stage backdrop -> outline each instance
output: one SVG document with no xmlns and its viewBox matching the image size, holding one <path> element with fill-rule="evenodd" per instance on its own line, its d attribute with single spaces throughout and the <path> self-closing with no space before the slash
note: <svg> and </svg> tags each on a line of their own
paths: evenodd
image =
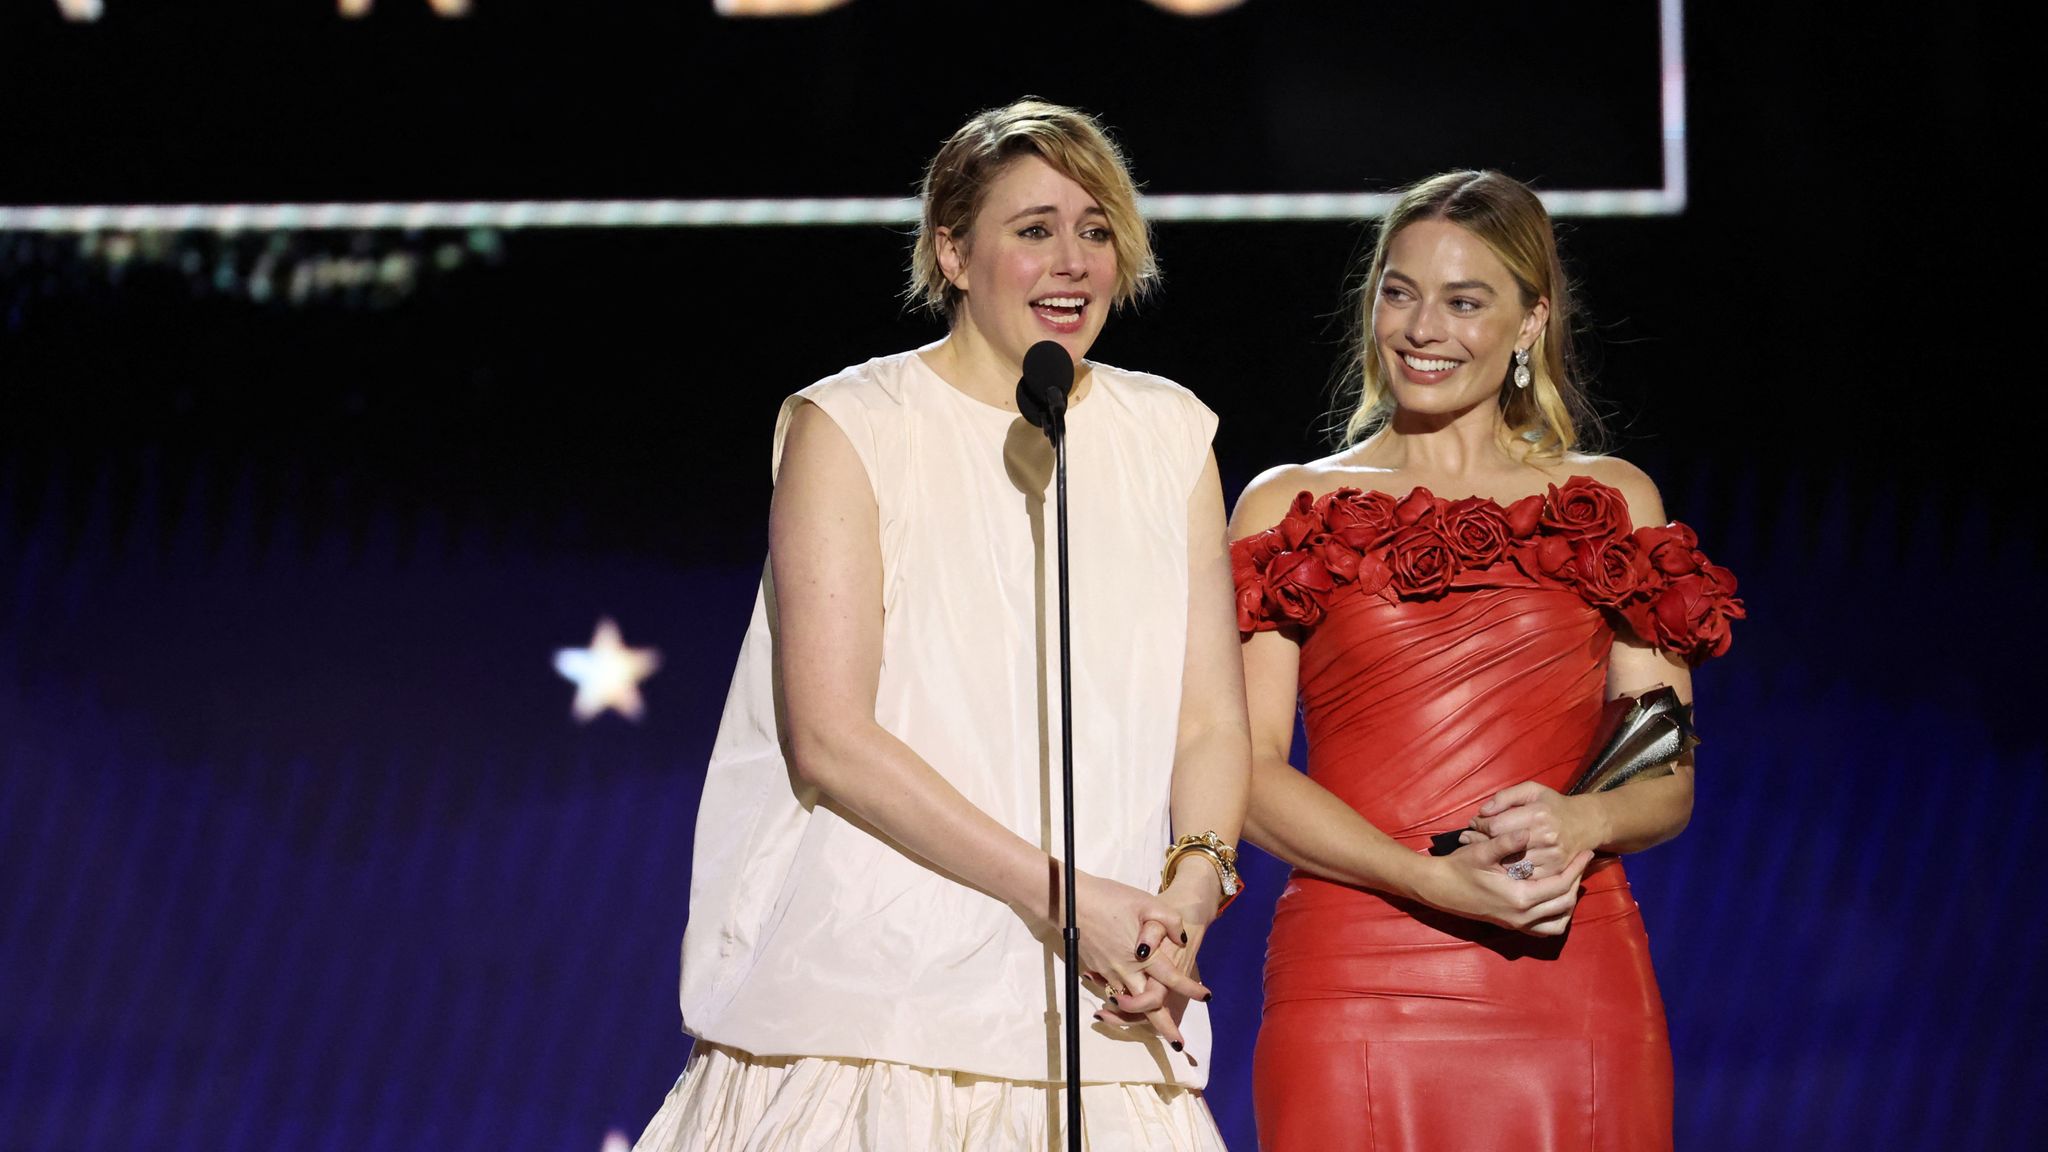
<svg viewBox="0 0 2048 1152">
<path fill-rule="evenodd" d="M 1154 194 L 1377 191 L 1450 164 L 1494 164 L 1557 191 L 1661 190 L 1638 215 L 1574 217 L 1565 234 L 1618 444 L 1740 579 L 1751 613 L 1729 657 L 1700 673 L 1700 800 L 1686 835 L 1630 862 L 1673 1027 L 1682 1149 L 1993 1148 L 2039 1128 L 2043 930 L 2025 902 L 2048 753 L 2035 720 L 2042 518 L 2030 488 L 1993 482 L 2005 401 L 1973 392 L 1953 361 L 1987 350 L 1938 305 L 1949 248 L 1868 242 L 1899 224 L 1899 202 L 1839 194 L 1845 162 L 1911 128 L 1928 165 L 1959 171 L 1982 140 L 1961 10 L 1906 19 L 1834 73 L 1854 99 L 1816 96 L 1810 78 L 1826 25 L 1690 27 L 1688 181 L 1669 171 L 1667 4 L 1537 14 L 1484 1 L 1453 25 L 1438 14 L 1260 2 L 1193 24 L 1133 0 L 1079 16 L 1004 5 L 963 33 L 949 5 L 859 0 L 813 23 L 733 24 L 696 5 L 617 5 L 587 19 L 484 3 L 467 22 L 388 0 L 366 21 L 232 4 L 201 20 L 110 7 L 98 24 L 64 25 L 54 6 L 0 15 L 0 198 L 12 230 L 0 232 L 0 1149 L 620 1149 L 649 1117 L 687 1056 L 674 998 L 697 790 L 764 555 L 770 422 L 782 395 L 846 364 L 940 335 L 899 302 L 908 241 L 900 224 L 542 229 L 487 212 L 465 227 L 221 230 L 217 212 L 170 231 L 66 211 L 132 203 L 904 196 L 925 154 L 969 110 L 1028 91 L 1094 106 L 1121 130 Z M 1204 219 L 1162 224 L 1165 292 L 1109 327 L 1100 358 L 1180 378 L 1215 406 L 1228 496 L 1266 465 L 1321 452 L 1361 221 Z M 1265 928 L 1285 870 L 1249 851 L 1251 888 L 1204 949 L 1219 1033 L 1210 1101 L 1234 1148 L 1254 1147 L 1248 1089 Z M 639 717 L 575 718 L 575 671 L 608 622 L 640 664 Z M 1869 285 L 1920 301 L 1900 313 L 1875 306 Z"/>
</svg>

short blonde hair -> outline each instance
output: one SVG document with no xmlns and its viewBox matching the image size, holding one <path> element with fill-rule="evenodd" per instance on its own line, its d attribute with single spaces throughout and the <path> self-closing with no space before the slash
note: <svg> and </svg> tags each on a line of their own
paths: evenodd
<svg viewBox="0 0 2048 1152">
<path fill-rule="evenodd" d="M 1137 191 L 1120 148 L 1092 116 L 1072 108 L 1028 98 L 975 115 L 949 138 L 930 162 L 921 185 L 922 214 L 912 253 L 908 294 L 912 301 L 952 320 L 963 294 L 946 278 L 937 255 L 937 232 L 942 228 L 964 244 L 988 190 L 1010 162 L 1023 155 L 1035 155 L 1084 189 L 1102 208 L 1111 231 L 1117 266 L 1111 305 L 1119 306 L 1140 297 L 1157 283 L 1158 271 L 1148 226 L 1137 208 Z"/>
<path fill-rule="evenodd" d="M 1553 223 L 1537 196 L 1527 186 L 1497 171 L 1465 170 L 1436 175 L 1406 189 L 1381 223 L 1356 312 L 1360 327 L 1349 372 L 1358 394 L 1343 427 L 1342 442 L 1355 443 L 1381 428 L 1393 414 L 1393 401 L 1375 343 L 1373 316 L 1392 238 L 1410 224 L 1439 218 L 1457 225 L 1484 242 L 1512 274 L 1524 309 L 1548 299 L 1548 321 L 1530 350 L 1531 384 L 1524 390 L 1503 380 L 1500 403 L 1508 434 L 1529 441 L 1534 455 L 1553 458 L 1600 441 L 1600 424 L 1577 377 L 1571 343 L 1575 317 L 1570 286 L 1559 256 Z"/>
</svg>

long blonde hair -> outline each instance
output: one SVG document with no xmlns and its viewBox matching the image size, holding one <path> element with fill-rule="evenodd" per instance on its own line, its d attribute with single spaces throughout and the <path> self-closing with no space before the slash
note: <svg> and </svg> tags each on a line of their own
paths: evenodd
<svg viewBox="0 0 2048 1152">
<path fill-rule="evenodd" d="M 1574 315 L 1570 286 L 1559 257 L 1552 220 L 1534 193 L 1522 183 L 1496 171 L 1464 170 L 1437 175 L 1407 188 L 1381 223 L 1355 311 L 1358 327 L 1347 377 L 1357 388 L 1342 429 L 1342 444 L 1354 444 L 1380 429 L 1393 416 L 1393 400 L 1374 340 L 1373 316 L 1392 238 L 1411 223 L 1435 219 L 1450 221 L 1477 237 L 1503 262 L 1515 281 L 1524 309 L 1548 299 L 1548 319 L 1530 350 L 1531 385 L 1524 390 L 1503 379 L 1500 404 L 1507 436 L 1528 441 L 1531 455 L 1552 458 L 1600 442 L 1601 427 L 1576 376 L 1571 344 Z"/>
<path fill-rule="evenodd" d="M 1138 208 L 1136 188 L 1121 150 L 1092 116 L 1072 108 L 1028 98 L 975 115 L 948 139 L 928 165 L 921 187 L 922 213 L 913 248 L 908 293 L 911 301 L 951 319 L 959 306 L 961 293 L 946 277 L 937 258 L 937 230 L 942 229 L 965 242 L 988 189 L 1013 159 L 1034 154 L 1084 189 L 1102 208 L 1110 228 L 1117 266 L 1111 304 L 1120 306 L 1151 290 L 1159 276 L 1148 227 Z"/>
</svg>

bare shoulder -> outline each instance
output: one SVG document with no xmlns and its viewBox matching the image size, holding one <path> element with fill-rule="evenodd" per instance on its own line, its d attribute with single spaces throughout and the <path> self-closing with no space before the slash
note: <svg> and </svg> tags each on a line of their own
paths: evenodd
<svg viewBox="0 0 2048 1152">
<path fill-rule="evenodd" d="M 836 419 L 811 397 L 799 394 L 790 405 L 786 418 L 784 450 L 787 456 L 801 457 L 820 452 L 837 452 L 842 446 L 851 453 L 850 439 Z"/>
<path fill-rule="evenodd" d="M 1233 540 L 1265 530 L 1279 522 L 1297 495 L 1304 490 L 1316 490 L 1321 473 L 1316 462 L 1301 464 L 1287 464 L 1270 468 L 1253 479 L 1240 493 L 1231 517 L 1229 533 Z"/>
<path fill-rule="evenodd" d="M 846 429 L 822 406 L 805 396 L 791 405 L 779 434 L 776 490 L 779 497 L 786 488 L 816 489 L 811 496 L 845 490 L 845 498 L 865 497 L 872 503 L 873 493 L 864 466 Z"/>
<path fill-rule="evenodd" d="M 1662 525 L 1666 519 L 1660 493 L 1651 477 L 1639 467 L 1619 457 L 1574 454 L 1567 456 L 1561 467 L 1566 475 L 1585 475 L 1620 492 L 1627 503 L 1631 520 L 1638 526 Z"/>
</svg>

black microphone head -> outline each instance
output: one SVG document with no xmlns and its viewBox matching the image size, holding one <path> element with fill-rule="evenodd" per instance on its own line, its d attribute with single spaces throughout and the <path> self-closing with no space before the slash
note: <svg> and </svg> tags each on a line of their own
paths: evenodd
<svg viewBox="0 0 2048 1152">
<path fill-rule="evenodd" d="M 1067 350 L 1055 340 L 1043 340 L 1028 348 L 1023 361 L 1023 374 L 1017 389 L 1019 412 L 1034 426 L 1050 431 L 1054 421 L 1063 417 L 1074 380 L 1074 363 Z"/>
<path fill-rule="evenodd" d="M 1023 374 L 1025 379 L 1035 381 L 1041 389 L 1057 390 L 1063 398 L 1073 387 L 1074 363 L 1064 346 L 1057 341 L 1048 339 L 1037 342 L 1028 349 L 1023 359 Z"/>
</svg>

